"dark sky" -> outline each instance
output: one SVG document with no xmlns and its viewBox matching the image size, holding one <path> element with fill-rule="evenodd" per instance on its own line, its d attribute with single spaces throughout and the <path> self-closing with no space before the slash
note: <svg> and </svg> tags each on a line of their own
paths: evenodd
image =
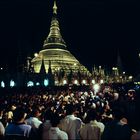
<svg viewBox="0 0 140 140">
<path fill-rule="evenodd" d="M 140 5 L 133 0 L 116 0 L 112 1 L 98 0 L 57 0 L 58 6 L 58 16 L 60 24 L 61 33 L 68 47 L 71 52 L 81 63 L 85 65 L 90 69 L 94 64 L 97 65 L 109 66 L 110 67 L 115 66 L 117 62 L 117 55 L 119 50 L 124 70 L 130 73 L 134 74 L 138 74 L 140 70 L 140 59 L 138 58 L 138 54 L 140 50 L 140 27 L 139 16 L 140 12 L 139 7 Z M 42 49 L 43 41 L 47 36 L 49 32 L 50 23 L 52 15 L 53 0 L 0 0 L 0 67 L 6 67 L 15 69 L 18 61 L 23 62 L 27 56 L 33 56 L 34 53 L 39 51 Z"/>
</svg>

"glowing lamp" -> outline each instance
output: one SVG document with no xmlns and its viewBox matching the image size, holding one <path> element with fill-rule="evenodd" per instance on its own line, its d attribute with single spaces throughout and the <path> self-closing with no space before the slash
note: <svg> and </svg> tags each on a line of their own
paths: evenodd
<svg viewBox="0 0 140 140">
<path fill-rule="evenodd" d="M 100 88 L 100 85 L 99 84 L 95 84 L 93 87 L 93 88 L 96 94 L 99 90 Z"/>
<path fill-rule="evenodd" d="M 129 76 L 129 79 L 132 79 L 133 77 L 134 76 Z"/>
<path fill-rule="evenodd" d="M 44 86 L 48 86 L 49 84 L 49 83 L 48 79 L 44 79 Z"/>
<path fill-rule="evenodd" d="M 39 86 L 41 84 L 38 82 L 37 81 L 36 86 Z"/>
<path fill-rule="evenodd" d="M 63 85 L 67 84 L 67 81 L 65 80 L 63 80 Z"/>
<path fill-rule="evenodd" d="M 12 79 L 10 82 L 10 87 L 14 87 L 15 85 L 15 83 Z"/>
<path fill-rule="evenodd" d="M 34 53 L 34 56 L 37 57 L 38 57 L 38 53 Z"/>
<path fill-rule="evenodd" d="M 27 84 L 27 87 L 31 87 L 34 86 L 34 83 L 31 81 L 30 80 Z"/>
<path fill-rule="evenodd" d="M 5 86 L 5 85 L 4 81 L 1 81 L 1 87 L 4 88 Z"/>
</svg>

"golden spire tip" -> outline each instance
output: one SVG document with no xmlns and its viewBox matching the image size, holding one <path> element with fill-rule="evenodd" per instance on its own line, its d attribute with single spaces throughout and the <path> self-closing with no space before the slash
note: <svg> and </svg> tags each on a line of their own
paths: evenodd
<svg viewBox="0 0 140 140">
<path fill-rule="evenodd" d="M 53 14 L 57 14 L 57 9 L 56 0 L 54 0 L 53 13 Z"/>
</svg>

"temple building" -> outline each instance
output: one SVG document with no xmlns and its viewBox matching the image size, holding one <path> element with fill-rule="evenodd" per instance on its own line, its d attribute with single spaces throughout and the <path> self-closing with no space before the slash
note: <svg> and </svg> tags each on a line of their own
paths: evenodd
<svg viewBox="0 0 140 140">
<path fill-rule="evenodd" d="M 40 52 L 35 54 L 34 58 L 28 57 L 26 63 L 23 68 L 22 68 L 13 73 L 6 71 L 2 68 L 0 70 L 0 88 L 4 88 L 19 87 L 34 87 L 42 86 L 40 87 L 55 86 L 62 86 L 69 85 L 67 86 L 75 85 L 80 86 L 78 85 L 96 86 L 97 84 L 101 85 L 105 83 L 120 83 L 124 84 L 129 82 L 133 82 L 133 76 L 129 75 L 122 71 L 121 64 L 121 60 L 119 55 L 118 60 L 117 66 L 113 67 L 110 72 L 106 71 L 106 69 L 101 66 L 97 67 L 94 66 L 94 67 L 91 74 L 87 68 L 80 63 L 71 53 L 68 49 L 66 44 L 62 37 L 59 26 L 59 22 L 57 18 L 57 8 L 56 1 L 54 1 L 53 12 L 50 28 L 50 31 L 46 39 L 45 38 L 44 44 L 41 51 Z"/>
<path fill-rule="evenodd" d="M 92 76 L 91 76 L 95 83 L 101 83 L 99 84 L 106 83 L 111 83 L 109 84 L 114 83 L 121 83 L 123 84 L 128 83 L 133 81 L 134 79 L 132 75 L 129 75 L 125 72 L 120 72 L 120 71 L 119 67 L 115 66 L 117 67 L 112 67 L 112 70 L 111 68 L 110 73 L 108 70 L 101 66 L 98 67 L 96 66 L 95 65 L 92 71 Z"/>
<path fill-rule="evenodd" d="M 71 53 L 68 49 L 66 44 L 62 37 L 59 26 L 59 23 L 57 17 L 57 8 L 56 1 L 54 1 L 53 9 L 53 13 L 50 27 L 50 31 L 47 37 L 44 42 L 44 44 L 41 51 L 40 52 L 35 54 L 34 58 L 28 57 L 26 63 L 21 71 L 16 71 L 18 72 L 10 75 L 6 74 L 2 74 L 0 78 L 0 83 L 2 88 L 7 87 L 11 87 L 10 81 L 12 84 L 12 86 L 20 87 L 45 86 L 53 86 L 74 85 L 89 85 L 91 80 L 90 77 L 91 75 L 87 68 L 80 63 Z"/>
<path fill-rule="evenodd" d="M 80 72 L 81 74 L 85 74 L 89 75 L 90 73 L 85 66 L 82 65 L 71 53 L 67 48 L 66 44 L 62 37 L 59 26 L 59 22 L 57 18 L 57 8 L 56 1 L 54 1 L 53 12 L 53 16 L 51 22 L 50 31 L 45 41 L 42 49 L 31 61 L 34 69 L 35 74 L 36 73 L 40 73 L 42 63 L 45 67 L 45 70 L 47 74 L 48 72 L 49 66 L 49 62 L 51 62 L 51 69 L 53 74 L 55 74 L 61 71 L 62 71 L 67 75 L 71 73 L 71 72 L 76 73 Z"/>
</svg>

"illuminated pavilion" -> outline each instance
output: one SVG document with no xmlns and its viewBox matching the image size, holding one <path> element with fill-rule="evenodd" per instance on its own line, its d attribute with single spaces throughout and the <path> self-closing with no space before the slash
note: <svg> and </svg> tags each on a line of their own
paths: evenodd
<svg viewBox="0 0 140 140">
<path fill-rule="evenodd" d="M 43 64 L 46 72 L 48 74 L 49 64 L 51 61 L 51 68 L 53 75 L 61 70 L 62 70 L 67 74 L 69 74 L 71 72 L 75 73 L 76 72 L 80 72 L 81 74 L 86 73 L 86 75 L 88 75 L 90 74 L 88 70 L 73 56 L 67 48 L 65 41 L 64 41 L 60 32 L 59 23 L 57 17 L 57 8 L 56 1 L 54 1 L 53 12 L 53 16 L 51 22 L 50 31 L 45 41 L 44 42 L 43 49 L 37 54 L 35 56 L 31 61 L 34 69 L 35 74 L 36 73 L 40 73 L 41 69 L 41 67 Z"/>
</svg>

